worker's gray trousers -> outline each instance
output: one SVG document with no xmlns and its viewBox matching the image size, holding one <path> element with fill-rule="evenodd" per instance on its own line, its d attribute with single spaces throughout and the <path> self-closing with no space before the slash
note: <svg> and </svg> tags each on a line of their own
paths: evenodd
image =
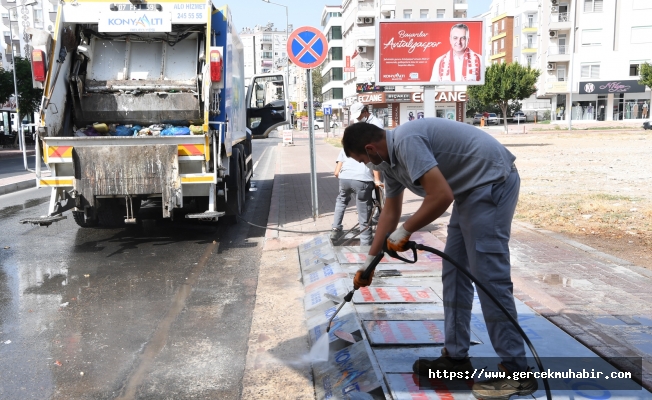
<svg viewBox="0 0 652 400">
<path fill-rule="evenodd" d="M 339 179 L 339 194 L 336 200 L 333 223 L 331 228 L 342 230 L 343 228 L 342 222 L 346 208 L 351 199 L 352 194 L 356 193 L 356 203 L 360 230 L 367 228 L 370 214 L 373 207 L 372 193 L 374 188 L 374 182 L 368 182 L 349 179 Z M 371 231 L 368 229 L 360 234 L 360 244 L 364 246 L 371 245 L 372 239 Z"/>
<path fill-rule="evenodd" d="M 518 172 L 514 166 L 509 177 L 503 182 L 479 188 L 455 200 L 448 228 L 448 234 L 445 253 L 467 270 L 493 294 L 515 319 L 517 318 L 510 272 L 510 256 L 508 244 L 511 232 L 511 224 L 518 198 L 520 183 Z M 470 344 L 470 328 L 472 305 L 474 297 L 474 287 L 468 278 L 449 262 L 444 261 L 442 274 L 445 321 L 445 348 L 453 358 L 467 357 Z M 483 316 L 490 339 L 496 353 L 502 360 L 502 364 L 511 372 L 525 371 L 527 367 L 523 339 L 505 315 L 481 289 L 477 288 Z"/>
</svg>

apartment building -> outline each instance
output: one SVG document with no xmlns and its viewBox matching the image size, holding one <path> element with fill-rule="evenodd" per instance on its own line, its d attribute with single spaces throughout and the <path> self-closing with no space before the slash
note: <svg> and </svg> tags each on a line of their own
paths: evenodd
<svg viewBox="0 0 652 400">
<path fill-rule="evenodd" d="M 0 68 L 7 70 L 13 70 L 13 57 L 31 58 L 30 36 L 26 33 L 26 29 L 31 28 L 47 30 L 52 34 L 56 13 L 56 2 L 52 3 L 44 0 L 36 0 L 36 4 L 25 6 L 21 0 L 0 0 L 0 30 L 3 36 L 0 42 Z M 0 130 L 8 131 L 17 129 L 15 121 L 11 116 L 16 110 L 15 100 L 12 98 L 4 104 L 0 104 Z"/>
<path fill-rule="evenodd" d="M 244 55 L 245 82 L 249 82 L 250 78 L 255 74 L 268 73 L 276 71 L 285 71 L 287 55 L 287 39 L 288 33 L 284 30 L 278 30 L 272 22 L 264 26 L 256 26 L 253 28 L 243 28 L 239 35 L 243 43 Z M 290 34 L 292 30 L 291 24 L 288 28 Z"/>
<path fill-rule="evenodd" d="M 650 89 L 638 84 L 640 63 L 652 62 L 652 0 L 544 0 L 542 4 L 541 39 L 541 50 L 546 56 L 540 64 L 542 75 L 538 86 L 540 95 L 551 96 L 555 120 L 559 122 L 571 120 L 579 122 L 635 120 L 648 118 L 652 96 Z"/>
<path fill-rule="evenodd" d="M 327 39 L 329 48 L 327 57 L 321 67 L 322 79 L 322 91 L 323 101 L 322 106 L 330 106 L 333 111 L 333 119 L 342 121 L 342 111 L 344 107 L 343 95 L 344 85 L 344 67 L 350 67 L 351 60 L 349 55 L 345 61 L 343 51 L 342 28 L 342 6 L 325 6 L 322 14 L 321 21 L 322 31 Z"/>
<path fill-rule="evenodd" d="M 423 88 L 419 86 L 380 86 L 375 84 L 375 73 L 376 37 L 375 24 L 378 19 L 427 20 L 462 18 L 467 18 L 468 5 L 466 0 L 345 0 L 342 4 L 342 33 L 345 68 L 348 62 L 350 67 L 344 69 L 343 96 L 347 107 L 357 100 L 369 105 L 372 113 L 383 120 L 389 129 L 424 114 L 423 97 Z M 462 120 L 464 116 L 466 93 L 466 86 L 437 86 L 435 111 L 438 117 Z M 346 113 L 343 119 L 348 120 Z"/>
</svg>

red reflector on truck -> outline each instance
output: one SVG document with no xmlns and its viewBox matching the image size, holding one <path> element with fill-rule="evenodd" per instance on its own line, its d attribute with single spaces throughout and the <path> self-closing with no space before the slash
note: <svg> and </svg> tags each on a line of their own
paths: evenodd
<svg viewBox="0 0 652 400">
<path fill-rule="evenodd" d="M 222 57 L 219 50 L 211 50 L 210 53 L 211 82 L 220 82 L 222 75 Z"/>
<path fill-rule="evenodd" d="M 34 49 L 32 52 L 32 68 L 34 80 L 41 82 L 45 81 L 46 72 L 45 63 L 45 55 L 42 50 Z"/>
</svg>

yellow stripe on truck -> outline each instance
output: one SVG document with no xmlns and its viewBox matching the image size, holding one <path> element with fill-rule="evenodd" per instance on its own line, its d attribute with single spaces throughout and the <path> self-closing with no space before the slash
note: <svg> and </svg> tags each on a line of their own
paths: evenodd
<svg viewBox="0 0 652 400">
<path fill-rule="evenodd" d="M 199 144 L 179 144 L 178 147 L 178 156 L 204 156 L 206 151 L 205 149 L 205 145 Z"/>
<path fill-rule="evenodd" d="M 213 183 L 214 181 L 214 176 L 212 175 L 204 175 L 202 176 L 181 176 L 181 183 Z"/>
<path fill-rule="evenodd" d="M 43 178 L 39 179 L 38 183 L 39 187 L 72 187 L 74 179 L 73 177 L 61 177 L 59 178 L 55 177 L 50 178 Z"/>
</svg>

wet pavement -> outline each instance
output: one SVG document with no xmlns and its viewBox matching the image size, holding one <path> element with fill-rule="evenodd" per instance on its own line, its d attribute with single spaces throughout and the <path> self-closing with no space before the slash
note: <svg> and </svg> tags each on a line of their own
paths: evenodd
<svg viewBox="0 0 652 400">
<path fill-rule="evenodd" d="M 0 314 L 0 398 L 20 399 L 189 398 L 236 398 L 240 396 L 260 258 L 265 230 L 244 224 L 204 223 L 187 220 L 167 221 L 160 219 L 160 208 L 153 204 L 141 208 L 142 225 L 120 229 L 84 229 L 77 227 L 71 217 L 48 228 L 19 225 L 18 220 L 47 213 L 48 189 L 31 189 L 0 197 Z M 245 219 L 261 225 L 266 224 L 274 175 L 259 170 L 254 177 L 257 190 L 249 193 Z M 277 145 L 278 139 L 254 141 L 254 163 L 264 153 L 264 158 L 273 156 L 265 148 Z"/>
</svg>

